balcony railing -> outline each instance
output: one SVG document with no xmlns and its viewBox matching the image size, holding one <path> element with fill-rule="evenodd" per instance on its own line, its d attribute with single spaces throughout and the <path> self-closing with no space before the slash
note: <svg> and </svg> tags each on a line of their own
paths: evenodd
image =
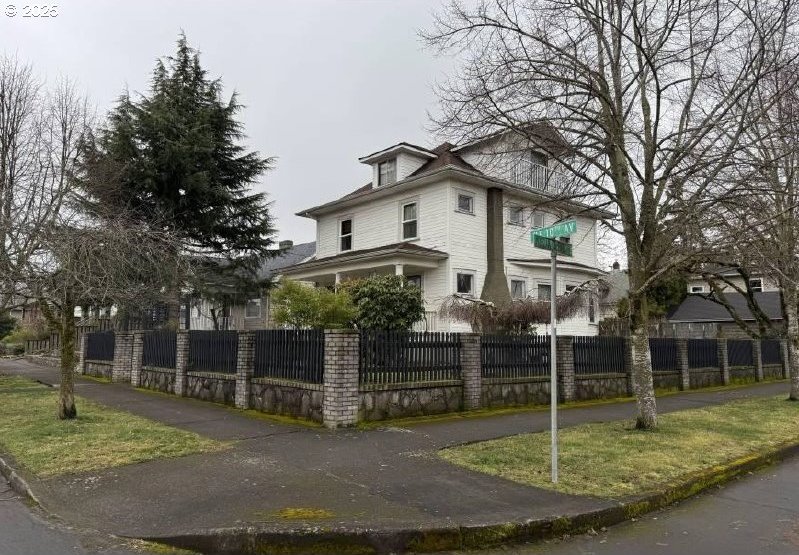
<svg viewBox="0 0 799 555">
<path fill-rule="evenodd" d="M 517 161 L 510 167 L 509 178 L 511 182 L 545 192 L 553 193 L 557 193 L 563 190 L 565 183 L 565 176 L 548 168 L 546 166 L 522 159 Z"/>
</svg>

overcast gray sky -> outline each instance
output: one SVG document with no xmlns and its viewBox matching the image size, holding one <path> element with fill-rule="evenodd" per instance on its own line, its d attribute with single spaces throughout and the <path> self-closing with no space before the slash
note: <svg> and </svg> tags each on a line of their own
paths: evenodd
<svg viewBox="0 0 799 555">
<path fill-rule="evenodd" d="M 314 240 L 314 222 L 293 215 L 299 210 L 332 199 L 371 181 L 369 168 L 357 162 L 358 157 L 403 140 L 432 147 L 426 112 L 436 106 L 432 85 L 450 68 L 450 62 L 436 57 L 422 47 L 416 31 L 429 25 L 439 0 L 307 0 L 213 1 L 209 0 L 59 1 L 57 18 L 22 18 L 22 1 L 0 0 L 0 49 L 32 63 L 40 74 L 52 79 L 61 73 L 75 79 L 103 115 L 126 85 L 131 91 L 145 91 L 156 58 L 173 53 L 179 31 L 184 29 L 191 45 L 201 49 L 203 65 L 212 76 L 221 76 L 228 94 L 235 89 L 246 107 L 242 115 L 250 147 L 278 159 L 276 168 L 266 174 L 258 188 L 269 192 L 281 239 Z M 5 15 L 9 5 L 16 6 L 17 16 Z"/>
</svg>

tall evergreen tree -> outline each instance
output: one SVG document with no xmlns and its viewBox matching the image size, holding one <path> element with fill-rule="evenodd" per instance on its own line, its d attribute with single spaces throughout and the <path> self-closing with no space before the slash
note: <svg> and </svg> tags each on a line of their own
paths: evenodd
<svg viewBox="0 0 799 555">
<path fill-rule="evenodd" d="M 273 162 L 242 146 L 243 126 L 236 118 L 242 109 L 235 93 L 225 101 L 220 79 L 210 79 L 200 63 L 199 52 L 189 46 L 185 35 L 180 34 L 175 55 L 157 62 L 148 93 L 133 98 L 127 91 L 119 99 L 106 124 L 87 146 L 81 180 L 92 213 L 103 215 L 125 212 L 127 216 L 171 231 L 178 237 L 186 255 L 212 261 L 202 266 L 206 271 L 198 283 L 213 284 L 212 289 L 218 291 L 222 282 L 226 290 L 256 286 L 257 267 L 270 252 L 274 231 L 265 194 L 251 192 L 251 186 Z"/>
</svg>

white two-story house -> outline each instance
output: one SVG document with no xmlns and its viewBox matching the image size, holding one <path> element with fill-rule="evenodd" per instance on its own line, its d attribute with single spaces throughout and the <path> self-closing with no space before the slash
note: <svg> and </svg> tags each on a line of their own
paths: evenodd
<svg viewBox="0 0 799 555">
<path fill-rule="evenodd" d="M 504 297 L 549 299 L 553 286 L 550 280 L 550 253 L 532 246 L 531 229 L 550 225 L 568 216 L 577 220 L 577 233 L 569 238 L 573 246 L 573 258 L 559 257 L 559 279 L 554 288 L 557 295 L 603 274 L 597 263 L 597 221 L 609 214 L 572 201 L 564 200 L 559 189 L 567 183 L 541 148 L 528 142 L 521 146 L 504 135 L 461 146 L 446 143 L 431 149 L 402 142 L 360 158 L 371 170 L 372 182 L 340 198 L 302 211 L 298 215 L 317 221 L 316 254 L 311 259 L 283 270 L 284 276 L 325 286 L 377 273 L 396 273 L 421 286 L 427 310 L 426 329 L 430 331 L 461 331 L 469 327 L 437 316 L 441 302 L 455 293 L 495 301 Z M 558 325 L 565 334 L 596 335 L 597 309 L 593 300 L 581 316 Z"/>
</svg>

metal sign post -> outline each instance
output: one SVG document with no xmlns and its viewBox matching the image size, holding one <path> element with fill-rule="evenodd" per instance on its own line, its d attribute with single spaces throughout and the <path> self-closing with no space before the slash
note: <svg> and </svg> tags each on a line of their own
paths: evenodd
<svg viewBox="0 0 799 555">
<path fill-rule="evenodd" d="M 557 257 L 558 253 L 568 256 L 572 256 L 572 245 L 558 241 L 558 237 L 567 236 L 576 233 L 576 220 L 569 220 L 549 227 L 533 230 L 531 234 L 531 240 L 535 247 L 550 250 L 551 256 L 550 318 L 550 388 L 551 398 L 550 402 L 551 424 L 551 482 L 558 483 L 558 409 L 557 372 L 557 332 L 556 327 L 557 313 L 556 309 Z"/>
<path fill-rule="evenodd" d="M 551 479 L 552 483 L 557 483 L 558 479 L 558 439 L 557 435 L 558 431 L 557 412 L 558 397 L 557 386 L 557 361 L 556 304 L 555 300 L 556 294 L 557 264 L 557 250 L 551 249 L 551 278 L 550 301 L 550 318 L 551 322 L 550 331 L 550 360 L 551 416 Z"/>
</svg>

